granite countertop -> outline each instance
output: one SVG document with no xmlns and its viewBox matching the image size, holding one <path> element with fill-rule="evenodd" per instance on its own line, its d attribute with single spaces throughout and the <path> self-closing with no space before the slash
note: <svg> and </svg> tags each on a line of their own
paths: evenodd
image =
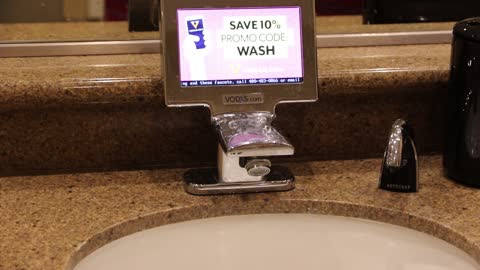
<svg viewBox="0 0 480 270">
<path fill-rule="evenodd" d="M 98 56 L 38 57 L 30 58 L 0 58 L 0 110 L 8 110 L 28 107 L 49 106 L 69 106 L 73 104 L 81 104 L 108 103 L 112 104 L 137 103 L 163 103 L 161 54 L 137 54 L 132 55 Z M 447 44 L 441 45 L 418 45 L 342 48 L 323 48 L 317 50 L 319 85 L 320 94 L 329 94 L 372 93 L 372 91 L 388 91 L 403 90 L 407 88 L 432 88 L 440 84 L 445 84 L 448 80 L 450 54 L 451 46 Z"/>
<path fill-rule="evenodd" d="M 134 55 L 13 58 L 0 58 L 0 168 L 1 175 L 43 174 L 48 173 L 151 168 L 158 167 L 196 166 L 215 163 L 215 143 L 209 123 L 209 112 L 200 108 L 182 109 L 166 108 L 164 104 L 162 76 L 161 54 L 140 54 Z M 394 119 L 402 117 L 410 120 L 415 127 L 419 152 L 423 154 L 441 153 L 445 114 L 444 106 L 449 74 L 450 45 L 422 45 L 343 48 L 318 48 L 319 101 L 312 104 L 278 105 L 276 124 L 295 145 L 298 160 L 352 159 L 379 157 L 384 149 L 385 138 Z M 293 123 L 300 114 L 307 129 L 298 129 Z M 192 138 L 189 133 L 195 129 L 199 135 Z"/>
<path fill-rule="evenodd" d="M 0 42 L 21 42 L 44 41 L 84 41 L 107 40 L 124 40 L 159 39 L 160 35 L 158 31 L 150 32 L 128 32 L 128 21 L 112 21 L 110 22 L 59 22 L 37 23 L 6 23 L 0 24 Z"/>
<path fill-rule="evenodd" d="M 207 197 L 190 196 L 184 192 L 181 179 L 184 171 L 175 169 L 163 170 L 57 175 L 30 177 L 12 177 L 0 179 L 0 261 L 0 269 L 19 270 L 49 269 L 54 270 L 70 269 L 87 254 L 99 247 L 117 238 L 142 230 L 174 222 L 225 215 L 264 213 L 300 213 L 327 214 L 365 218 L 403 226 L 427 233 L 445 240 L 462 249 L 480 262 L 480 208 L 477 204 L 480 199 L 480 191 L 456 184 L 442 176 L 441 156 L 421 157 L 420 164 L 420 192 L 413 194 L 392 193 L 376 189 L 381 160 L 333 161 L 289 164 L 297 178 L 297 188 L 291 192 Z"/>
<path fill-rule="evenodd" d="M 128 32 L 128 21 L 120 21 L 116 22 L 66 22 L 44 23 L 6 23 L 0 24 L 0 42 L 62 41 L 97 40 L 127 40 L 150 39 L 159 39 L 160 35 L 158 31 L 146 32 Z M 317 17 L 316 24 L 318 34 L 339 34 L 362 33 L 393 32 L 429 31 L 444 30 L 452 30 L 454 22 L 430 23 L 385 24 L 367 25 L 362 24 L 362 16 L 358 15 L 350 15 L 348 16 L 325 16 Z"/>
<path fill-rule="evenodd" d="M 442 176 L 441 158 L 437 156 L 421 158 L 421 190 L 415 194 L 395 194 L 376 189 L 381 160 L 308 162 L 289 164 L 298 179 L 296 190 L 285 193 L 280 193 L 211 197 L 198 197 L 187 195 L 182 188 L 182 169 L 12 177 L 0 178 L 0 270 L 70 269 L 84 256 L 102 245 L 122 236 L 144 229 L 179 221 L 223 215 L 255 213 L 307 213 L 340 215 L 366 218 L 401 225 L 431 234 L 460 247 L 480 262 L 480 208 L 471 203 L 480 200 L 479 191 L 455 184 Z M 0 137 L 15 133 L 19 121 L 34 121 L 29 119 L 17 120 L 15 113 L 26 109 L 37 112 L 44 108 L 69 108 L 88 105 L 113 104 L 125 107 L 163 104 L 161 54 L 145 55 L 91 56 L 39 58 L 0 58 L 0 111 L 3 121 L 12 121 L 11 129 L 0 130 Z M 444 88 L 448 79 L 450 45 L 437 45 L 394 46 L 361 48 L 331 48 L 318 50 L 319 74 L 319 92 L 323 99 L 332 96 L 371 96 L 372 103 L 381 95 L 398 97 L 398 93 L 408 94 L 423 92 L 429 98 L 428 89 Z M 57 149 L 28 147 L 27 143 L 24 148 L 40 157 Z M 38 122 L 40 126 L 31 137 L 40 136 L 47 117 L 40 115 Z M 12 153 L 18 150 L 18 137 L 12 136 Z M 63 123 L 53 126 L 53 130 L 70 129 Z M 99 117 L 99 126 L 111 125 Z M 113 125 L 112 136 L 119 133 L 117 126 Z M 379 126 L 379 120 L 367 122 L 373 126 Z M 89 113 L 84 123 L 92 122 Z M 56 136 L 52 147 L 59 144 Z M 64 111 L 52 109 L 52 114 Z M 319 145 L 319 138 L 311 141 Z M 146 140 L 151 149 L 152 142 Z"/>
</svg>

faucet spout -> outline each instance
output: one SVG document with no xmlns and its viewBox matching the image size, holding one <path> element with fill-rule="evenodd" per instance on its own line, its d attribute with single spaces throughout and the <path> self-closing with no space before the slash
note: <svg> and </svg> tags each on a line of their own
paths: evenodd
<svg viewBox="0 0 480 270">
<path fill-rule="evenodd" d="M 213 117 L 213 122 L 217 131 L 220 146 L 218 152 L 218 168 L 219 180 L 225 182 L 249 182 L 262 181 L 271 171 L 271 163 L 267 157 L 293 155 L 294 153 L 294 148 L 271 124 L 274 117 L 273 113 L 263 112 L 248 112 L 242 113 L 223 114 Z"/>
<path fill-rule="evenodd" d="M 294 155 L 294 148 L 285 137 L 280 134 L 271 124 L 274 117 L 273 113 L 263 112 L 249 112 L 245 113 L 224 114 L 213 117 L 213 122 L 217 131 L 219 142 L 227 156 L 238 156 L 242 157 L 251 156 L 269 156 Z"/>
<path fill-rule="evenodd" d="M 288 168 L 271 164 L 270 157 L 275 156 L 286 156 L 294 154 L 294 146 L 271 125 L 275 115 L 268 112 L 244 112 L 217 115 L 212 117 L 212 122 L 217 132 L 218 142 L 217 167 L 215 171 L 208 169 L 204 170 L 200 169 L 188 172 L 185 176 L 186 180 L 186 190 L 190 193 L 198 195 L 225 194 L 254 192 L 287 191 L 293 189 L 295 178 Z"/>
</svg>

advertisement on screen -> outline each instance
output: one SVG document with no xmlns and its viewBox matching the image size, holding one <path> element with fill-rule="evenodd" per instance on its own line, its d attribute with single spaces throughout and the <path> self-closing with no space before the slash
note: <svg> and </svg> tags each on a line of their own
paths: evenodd
<svg viewBox="0 0 480 270">
<path fill-rule="evenodd" d="M 179 55 L 180 67 L 180 81 L 181 87 L 194 87 L 240 85 L 277 84 L 298 84 L 303 83 L 304 72 L 303 59 L 301 13 L 300 7 L 268 7 L 262 8 L 197 9 L 177 9 Z"/>
</svg>

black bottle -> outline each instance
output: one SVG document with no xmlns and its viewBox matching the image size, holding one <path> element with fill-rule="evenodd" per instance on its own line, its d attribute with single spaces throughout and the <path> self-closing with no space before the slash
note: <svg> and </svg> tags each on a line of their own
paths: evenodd
<svg viewBox="0 0 480 270">
<path fill-rule="evenodd" d="M 480 188 L 480 77 L 480 18 L 472 18 L 457 23 L 454 28 L 454 36 L 452 49 L 451 68 L 449 87 L 447 141 L 444 156 L 444 164 L 447 176 L 463 184 Z"/>
</svg>

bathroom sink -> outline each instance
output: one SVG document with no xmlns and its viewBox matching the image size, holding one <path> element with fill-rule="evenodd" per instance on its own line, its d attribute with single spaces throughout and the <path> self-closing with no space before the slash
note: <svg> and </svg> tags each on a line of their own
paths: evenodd
<svg viewBox="0 0 480 270">
<path fill-rule="evenodd" d="M 416 231 L 393 225 L 360 219 L 332 216 L 297 214 L 271 214 L 222 217 L 197 220 L 158 227 L 133 234 L 110 243 L 90 254 L 76 266 L 74 270 L 109 269 L 121 270 L 126 269 L 158 270 L 163 269 L 174 270 L 178 269 L 215 270 L 257 269 L 262 270 L 322 269 L 331 270 L 480 270 L 479 265 L 463 251 L 444 241 Z"/>
</svg>

